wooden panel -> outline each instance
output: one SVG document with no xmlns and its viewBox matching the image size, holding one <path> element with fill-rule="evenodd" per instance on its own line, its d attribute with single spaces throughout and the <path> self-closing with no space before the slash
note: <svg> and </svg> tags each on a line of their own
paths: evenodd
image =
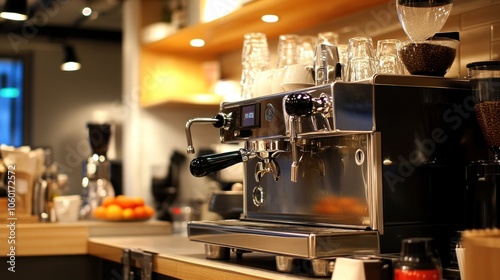
<svg viewBox="0 0 500 280">
<path fill-rule="evenodd" d="M 219 104 L 221 100 L 219 96 L 209 93 L 209 81 L 204 69 L 204 60 L 194 58 L 169 55 L 143 50 L 141 57 L 141 86 L 140 90 L 141 94 L 140 101 L 141 106 L 151 106 L 166 102 L 191 104 Z"/>
<path fill-rule="evenodd" d="M 144 45 L 145 48 L 158 51 L 186 55 L 215 55 L 241 48 L 244 34 L 250 32 L 264 32 L 270 38 L 283 34 L 302 31 L 320 24 L 348 14 L 384 3 L 388 4 L 389 0 L 367 0 L 363 1 L 341 0 L 318 0 L 314 1 L 294 0 L 260 0 L 251 3 L 219 19 L 206 23 L 187 27 L 163 40 Z M 266 23 L 261 21 L 260 17 L 265 14 L 277 14 L 281 19 L 276 23 Z M 206 44 L 201 48 L 193 48 L 188 45 L 192 38 L 200 38 L 205 40 Z"/>
<path fill-rule="evenodd" d="M 53 223 L 39 224 L 21 224 L 17 223 L 15 227 L 15 244 L 8 244 L 5 242 L 0 242 L 0 254 L 5 255 L 10 250 L 10 246 L 15 246 L 15 252 L 16 256 L 28 256 L 67 255 L 86 254 L 87 248 L 88 230 L 86 225 L 82 223 L 60 224 Z M 11 235 L 9 228 L 5 226 L 0 229 L 0 236 L 7 236 Z"/>
</svg>

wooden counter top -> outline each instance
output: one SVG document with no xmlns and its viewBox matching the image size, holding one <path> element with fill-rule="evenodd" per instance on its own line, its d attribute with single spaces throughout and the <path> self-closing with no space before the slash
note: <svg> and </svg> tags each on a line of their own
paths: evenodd
<svg viewBox="0 0 500 280">
<path fill-rule="evenodd" d="M 303 275 L 296 275 L 277 272 L 275 268 L 275 259 L 274 255 L 253 252 L 243 254 L 243 258 L 237 258 L 236 254 L 232 253 L 230 260 L 209 260 L 205 258 L 204 247 L 203 243 L 191 241 L 184 235 L 172 234 L 170 222 L 152 221 L 143 222 L 109 222 L 83 221 L 72 223 L 44 223 L 24 222 L 17 224 L 13 233 L 15 237 L 15 256 L 51 256 L 90 255 L 113 262 L 120 263 L 123 249 L 132 249 L 145 251 L 154 254 L 154 272 L 180 279 L 310 279 Z M 8 254 L 11 246 L 7 241 L 11 232 L 7 221 L 0 228 L 0 254 L 4 256 Z"/>
<path fill-rule="evenodd" d="M 0 255 L 6 255 L 9 251 L 11 246 L 15 246 L 15 250 L 16 256 L 39 256 L 62 255 L 72 255 L 87 254 L 87 242 L 89 237 L 102 236 L 120 236 L 143 235 L 152 235 L 159 234 L 166 235 L 171 233 L 170 223 L 160 221 L 126 222 L 81 221 L 72 223 L 55 223 L 23 222 L 15 223 L 15 227 L 9 229 L 9 223 L 14 221 L 5 220 L 0 229 Z M 8 243 L 8 237 L 13 237 L 15 243 Z"/>
<path fill-rule="evenodd" d="M 235 254 L 231 254 L 231 259 L 226 261 L 212 260 L 205 259 L 204 244 L 191 241 L 186 237 L 182 235 L 168 235 L 113 237 L 95 237 L 89 238 L 88 247 L 89 254 L 100 258 L 116 262 L 121 262 L 122 249 L 137 249 L 156 254 L 154 265 L 154 271 L 161 274 L 181 279 L 310 279 L 308 277 L 275 272 L 275 261 L 274 256 L 266 254 L 254 253 L 243 254 L 242 259 L 237 259 Z"/>
</svg>

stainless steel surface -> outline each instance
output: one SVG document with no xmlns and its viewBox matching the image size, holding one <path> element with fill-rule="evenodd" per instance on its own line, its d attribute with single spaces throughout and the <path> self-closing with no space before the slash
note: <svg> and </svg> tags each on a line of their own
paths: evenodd
<svg viewBox="0 0 500 280">
<path fill-rule="evenodd" d="M 224 221 L 194 221 L 189 223 L 189 236 L 190 240 L 198 241 L 225 247 L 272 253 L 283 255 L 310 259 L 315 258 L 328 257 L 334 255 L 346 255 L 358 251 L 366 251 L 368 250 L 377 251 L 378 247 L 378 232 L 371 230 L 356 230 L 341 228 L 282 224 L 274 223 L 256 222 L 233 220 L 226 220 Z"/>
</svg>

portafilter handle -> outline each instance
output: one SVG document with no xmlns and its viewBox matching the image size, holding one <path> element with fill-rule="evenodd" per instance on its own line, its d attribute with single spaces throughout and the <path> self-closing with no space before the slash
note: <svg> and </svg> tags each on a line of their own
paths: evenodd
<svg viewBox="0 0 500 280">
<path fill-rule="evenodd" d="M 219 113 L 219 114 L 215 116 L 212 118 L 195 118 L 191 119 L 186 123 L 185 130 L 187 142 L 187 152 L 188 154 L 192 154 L 196 153 L 194 148 L 190 129 L 192 124 L 197 123 L 209 123 L 213 124 L 214 127 L 219 128 L 227 127 L 230 123 L 232 119 L 230 114 L 228 115 L 227 115 L 223 113 Z"/>
<path fill-rule="evenodd" d="M 250 155 L 248 152 L 243 149 L 239 150 L 217 154 L 206 155 L 198 157 L 192 160 L 190 164 L 190 171 L 193 176 L 197 177 L 201 177 L 206 176 L 231 166 L 238 163 L 246 161 L 249 159 Z"/>
</svg>

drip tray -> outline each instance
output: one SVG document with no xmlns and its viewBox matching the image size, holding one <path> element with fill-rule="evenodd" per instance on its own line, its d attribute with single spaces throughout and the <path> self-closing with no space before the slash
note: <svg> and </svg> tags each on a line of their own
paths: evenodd
<svg viewBox="0 0 500 280">
<path fill-rule="evenodd" d="M 222 220 L 220 221 L 193 221 L 188 224 L 188 235 L 190 240 L 231 248 L 252 251 L 257 251 L 308 259 L 323 258 L 354 254 L 362 252 L 378 253 L 379 249 L 378 242 L 378 232 L 373 230 L 365 230 L 312 226 L 307 226 L 236 220 Z"/>
</svg>

